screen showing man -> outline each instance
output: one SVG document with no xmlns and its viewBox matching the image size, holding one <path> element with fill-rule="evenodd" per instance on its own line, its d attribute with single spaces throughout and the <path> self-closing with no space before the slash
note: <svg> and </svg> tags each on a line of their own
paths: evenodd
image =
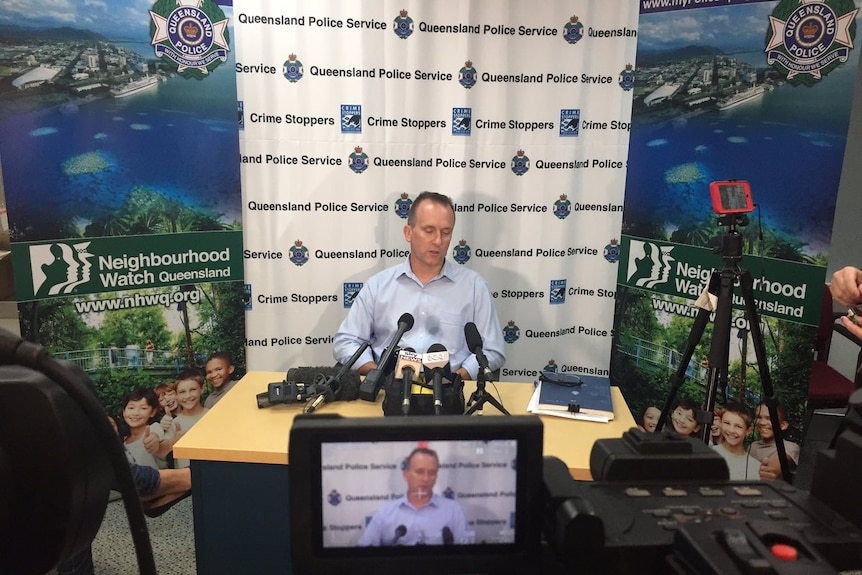
<svg viewBox="0 0 862 575">
<path fill-rule="evenodd" d="M 321 445 L 323 496 L 323 547 L 364 547 L 430 545 L 466 545 L 474 543 L 513 543 L 514 536 L 517 442 L 509 440 L 489 441 L 461 441 L 409 442 L 377 442 Z M 393 459 L 393 454 L 406 454 L 401 460 Z"/>
</svg>

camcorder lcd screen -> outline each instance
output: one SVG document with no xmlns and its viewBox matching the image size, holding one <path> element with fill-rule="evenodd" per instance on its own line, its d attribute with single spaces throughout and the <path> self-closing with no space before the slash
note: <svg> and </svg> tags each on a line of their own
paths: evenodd
<svg viewBox="0 0 862 575">
<path fill-rule="evenodd" d="M 303 416 L 295 420 L 289 443 L 291 542 L 293 564 L 297 572 L 356 573 L 410 573 L 481 572 L 515 566 L 529 573 L 540 547 L 543 492 L 542 469 L 543 427 L 538 416 L 476 417 L 444 415 L 407 417 L 351 418 Z"/>
</svg>

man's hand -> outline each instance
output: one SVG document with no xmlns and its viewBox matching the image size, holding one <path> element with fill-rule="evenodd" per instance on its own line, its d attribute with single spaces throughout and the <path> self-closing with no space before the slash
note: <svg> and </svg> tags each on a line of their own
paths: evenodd
<svg viewBox="0 0 862 575">
<path fill-rule="evenodd" d="M 358 371 L 359 375 L 363 376 L 369 374 L 367 373 L 378 366 L 373 362 L 368 362 L 359 367 Z"/>
<path fill-rule="evenodd" d="M 464 368 L 462 367 L 454 372 L 461 376 L 462 379 L 466 381 L 467 380 L 472 380 L 472 378 L 468 371 Z"/>
<path fill-rule="evenodd" d="M 860 291 L 860 285 L 862 285 L 862 270 L 849 266 L 837 271 L 833 274 L 830 286 L 830 291 L 833 299 L 844 306 L 851 307 L 862 301 L 862 291 Z"/>
</svg>

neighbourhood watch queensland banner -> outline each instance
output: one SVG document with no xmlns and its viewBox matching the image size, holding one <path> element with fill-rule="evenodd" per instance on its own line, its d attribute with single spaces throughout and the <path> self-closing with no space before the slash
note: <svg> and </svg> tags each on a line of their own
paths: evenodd
<svg viewBox="0 0 862 575">
<path fill-rule="evenodd" d="M 801 439 L 815 329 L 819 318 L 831 232 L 858 61 L 857 30 L 860 3 L 849 0 L 807 0 L 702 2 L 642 0 L 637 56 L 638 82 L 635 88 L 621 251 L 612 373 L 637 418 L 650 405 L 661 407 L 668 398 L 670 375 L 677 371 L 699 308 L 694 305 L 715 270 L 740 268 L 750 272 L 773 385 L 790 421 L 789 438 Z M 743 403 L 751 414 L 764 395 L 739 285 L 732 294 L 733 311 L 727 386 L 718 391 L 718 404 Z M 710 200 L 710 182 L 744 179 L 750 183 L 755 209 L 743 224 L 720 225 Z M 685 380 L 676 397 L 704 405 L 712 327 L 710 323 L 685 370 Z M 719 248 L 728 237 L 739 237 L 742 252 L 733 257 Z"/>
<path fill-rule="evenodd" d="M 237 366 L 245 363 L 242 240 L 232 8 L 210 0 L 160 0 L 131 4 L 124 0 L 58 4 L 54 2 L 0 3 L 0 149 L 22 335 L 45 346 L 53 355 L 74 361 L 89 373 L 108 411 L 118 416 L 120 400 L 130 389 L 175 381 L 178 371 L 191 367 L 203 370 L 206 357 L 217 350 L 231 353 Z"/>
</svg>

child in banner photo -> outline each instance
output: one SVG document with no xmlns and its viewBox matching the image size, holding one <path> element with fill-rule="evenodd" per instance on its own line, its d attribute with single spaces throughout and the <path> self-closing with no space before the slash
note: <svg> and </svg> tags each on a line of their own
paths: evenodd
<svg viewBox="0 0 862 575">
<path fill-rule="evenodd" d="M 672 410 L 670 418 L 674 429 L 678 434 L 684 437 L 689 437 L 701 430 L 701 424 L 697 422 L 696 415 L 701 407 L 691 399 L 683 398 L 676 401 Z"/>
<path fill-rule="evenodd" d="M 206 379 L 212 385 L 213 389 L 206 398 L 204 402 L 204 407 L 211 408 L 234 387 L 237 382 L 233 377 L 235 370 L 230 354 L 226 352 L 214 352 L 208 359 L 206 365 Z"/>
<path fill-rule="evenodd" d="M 122 418 L 121 435 L 126 449 L 134 463 L 154 468 L 159 470 L 159 458 L 164 459 L 172 447 L 172 442 L 166 439 L 164 431 L 156 416 L 158 412 L 158 401 L 152 389 L 138 388 L 127 395 L 122 402 Z"/>
<path fill-rule="evenodd" d="M 198 370 L 192 369 L 181 372 L 176 381 L 176 390 L 181 411 L 173 420 L 178 426 L 174 441 L 175 444 L 182 436 L 186 432 L 205 415 L 208 410 L 201 402 L 204 381 L 203 377 Z M 175 459 L 176 468 L 189 467 L 190 461 L 186 459 Z"/>
<path fill-rule="evenodd" d="M 724 457 L 728 465 L 731 480 L 759 479 L 760 462 L 747 452 L 745 446 L 745 439 L 752 431 L 751 416 L 746 407 L 738 403 L 730 403 L 725 406 L 721 421 L 722 443 L 711 446 Z"/>
<path fill-rule="evenodd" d="M 640 418 L 638 427 L 642 430 L 651 433 L 656 431 L 656 428 L 661 415 L 661 409 L 653 405 L 648 405 L 643 411 Z"/>
</svg>

